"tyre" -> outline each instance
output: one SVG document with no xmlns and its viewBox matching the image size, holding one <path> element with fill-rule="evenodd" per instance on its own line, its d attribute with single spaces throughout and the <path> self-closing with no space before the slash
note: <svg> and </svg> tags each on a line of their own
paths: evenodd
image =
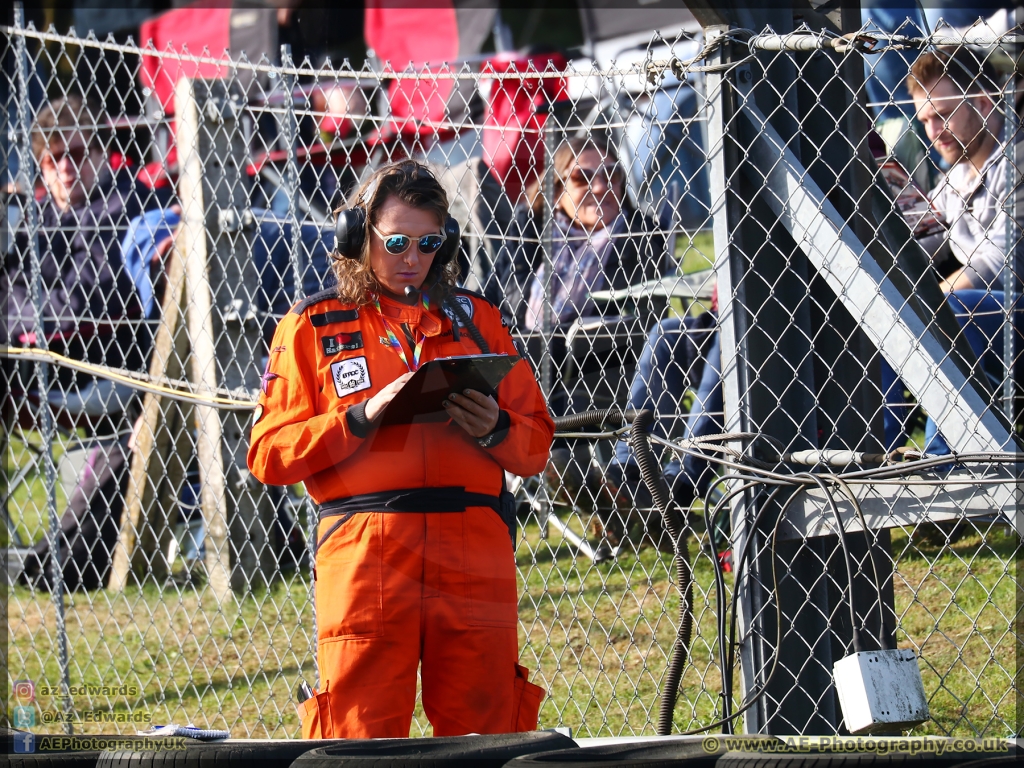
<svg viewBox="0 0 1024 768">
<path fill-rule="evenodd" d="M 634 768 L 665 768 L 672 766 L 731 768 L 810 768 L 820 766 L 835 768 L 866 768 L 870 766 L 902 766 L 917 765 L 960 766 L 969 764 L 973 768 L 976 760 L 978 768 L 997 767 L 1017 760 L 1017 747 L 1010 741 L 1007 745 L 1008 754 L 994 755 L 978 762 L 978 751 L 948 752 L 940 754 L 936 751 L 899 752 L 899 744 L 912 744 L 912 739 L 891 740 L 880 736 L 878 750 L 855 752 L 831 751 L 810 746 L 801 752 L 795 747 L 787 753 L 784 741 L 768 736 L 706 736 L 581 747 L 576 750 L 536 754 L 515 759 L 508 764 L 508 768 L 536 768 L 561 766 L 565 768 L 608 768 L 613 765 Z M 952 741 L 936 738 L 931 741 L 935 744 Z M 745 751 L 743 742 L 749 742 L 749 751 Z"/>
<path fill-rule="evenodd" d="M 681 765 L 694 768 L 709 768 L 715 765 L 724 752 L 716 736 L 715 737 L 672 738 L 661 741 L 644 741 L 600 745 L 556 752 L 547 752 L 518 758 L 508 763 L 508 768 L 536 768 L 562 766 L 566 768 L 607 768 L 611 766 L 628 766 L 632 768 L 660 768 Z"/>
<path fill-rule="evenodd" d="M 9 760 L 8 764 L 10 768 L 95 768 L 100 755 L 100 751 L 83 751 L 81 752 L 66 752 L 60 753 L 56 752 L 23 754 L 12 754 L 8 755 Z"/>
<path fill-rule="evenodd" d="M 102 753 L 96 763 L 96 768 L 215 768 L 288 768 L 296 758 L 308 751 L 332 742 L 321 740 L 271 740 L 200 742 L 189 739 L 180 739 L 179 744 L 172 741 L 165 748 L 106 751 Z"/>
<path fill-rule="evenodd" d="M 499 768 L 516 757 L 538 752 L 554 750 L 576 751 L 578 747 L 572 739 L 555 732 L 538 731 L 526 733 L 407 739 L 349 740 L 310 751 L 295 760 L 292 768 L 444 768 L 448 766 Z"/>
<path fill-rule="evenodd" d="M 140 737 L 129 737 L 114 735 L 62 735 L 34 734 L 26 732 L 11 731 L 3 733 L 4 752 L 8 757 L 8 763 L 11 768 L 95 768 L 105 746 L 133 741 L 144 743 L 144 739 Z"/>
</svg>

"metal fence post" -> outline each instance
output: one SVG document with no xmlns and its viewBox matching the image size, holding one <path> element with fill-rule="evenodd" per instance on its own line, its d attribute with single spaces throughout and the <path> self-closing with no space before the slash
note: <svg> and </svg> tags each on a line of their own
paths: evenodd
<svg viewBox="0 0 1024 768">
<path fill-rule="evenodd" d="M 541 356 L 541 385 L 545 398 L 549 399 L 552 393 L 553 382 L 552 334 L 557 322 L 552 301 L 554 249 L 554 214 L 556 201 L 554 199 L 554 179 L 555 123 L 554 110 L 550 104 L 545 104 L 543 112 L 545 116 L 543 131 L 545 158 L 543 185 L 543 226 L 541 236 L 541 249 L 543 257 L 544 279 L 543 283 L 544 301 L 540 327 L 542 345 Z M 539 106 L 536 112 L 541 113 Z"/>
<path fill-rule="evenodd" d="M 282 71 L 280 79 L 284 93 L 284 102 L 283 137 L 287 154 L 283 190 L 288 200 L 288 220 L 291 228 L 290 247 L 290 261 L 295 282 L 294 293 L 294 300 L 300 299 L 304 296 L 303 288 L 304 262 L 301 249 L 301 223 L 298 218 L 298 197 L 301 193 L 300 189 L 297 156 L 298 127 L 296 118 L 294 100 L 297 78 L 290 70 L 294 67 L 290 45 L 283 44 L 280 51 Z"/>
<path fill-rule="evenodd" d="M 210 393 L 218 387 L 253 391 L 260 385 L 258 364 L 262 343 L 254 293 L 259 283 L 245 233 L 251 226 L 244 163 L 246 152 L 240 122 L 242 102 L 223 80 L 180 80 L 175 93 L 181 173 L 179 184 L 185 240 L 186 289 L 189 297 L 188 324 L 193 378 L 198 390 Z M 222 601 L 234 590 L 240 592 L 268 582 L 273 568 L 272 533 L 273 509 L 246 467 L 248 411 L 219 411 L 211 405 L 196 406 L 197 447 L 202 487 L 202 506 L 209 533 L 206 559 L 211 587 Z"/>
<path fill-rule="evenodd" d="M 302 224 L 298 217 L 298 197 L 301 193 L 297 156 L 297 143 L 299 135 L 294 102 L 297 78 L 290 70 L 295 67 L 290 44 L 281 44 L 280 51 L 282 72 L 280 79 L 284 92 L 284 102 L 285 114 L 283 130 L 287 156 L 283 187 L 288 199 L 288 220 L 291 228 L 290 247 L 290 264 L 293 272 L 294 288 L 293 299 L 298 300 L 304 297 L 303 283 L 306 267 L 303 251 Z M 303 496 L 301 503 L 301 509 L 306 527 L 305 538 L 311 573 L 315 562 L 318 521 L 316 509 L 309 496 Z M 311 652 L 313 658 L 314 686 L 319 686 L 317 627 L 317 617 L 314 609 L 312 629 L 313 642 Z M 310 577 L 310 602 L 315 605 L 316 581 Z"/>
<path fill-rule="evenodd" d="M 1015 346 L 1014 318 L 1016 313 L 1024 310 L 1017 305 L 1019 295 L 1022 235 L 1017 219 L 1021 193 L 1017 188 L 1021 183 L 1018 163 L 1020 120 L 1016 103 L 1018 89 L 1016 76 L 1012 75 L 1007 79 L 1004 95 L 1004 156 L 1008 165 L 1006 197 L 1003 202 L 1006 219 L 1006 244 L 1003 274 L 1003 300 L 1005 314 L 1003 336 L 1003 358 L 1005 362 L 1005 376 L 1002 389 L 1005 414 L 1009 422 L 1013 424 L 1016 409 L 1014 372 L 1016 351 Z M 1020 9 L 1009 9 L 1009 28 L 1013 29 L 1020 16 Z M 1019 42 L 1011 45 L 1011 51 L 1019 56 L 1022 48 Z"/>
<path fill-rule="evenodd" d="M 56 495 L 57 476 L 53 455 L 55 425 L 48 401 L 50 385 L 50 364 L 38 361 L 34 366 L 40 397 L 39 413 L 47 507 L 48 526 L 46 536 L 49 547 L 49 561 L 52 600 L 55 612 L 55 627 L 60 674 L 61 708 L 65 714 L 72 714 L 73 702 L 69 694 L 70 682 L 68 643 L 65 609 L 65 591 L 60 520 L 58 513 Z M 30 292 L 35 321 L 36 346 L 43 350 L 48 348 L 43 309 L 41 262 L 38 239 L 39 228 L 38 211 L 32 195 L 36 173 L 36 163 L 31 150 L 31 131 L 33 120 L 29 98 L 29 80 L 32 69 L 24 34 L 17 34 L 24 30 L 24 9 L 21 2 L 16 2 L 14 8 L 15 43 L 16 51 L 18 124 L 22 132 L 18 143 L 20 174 L 25 184 L 26 199 L 25 214 L 31 273 Z M 65 718 L 64 731 L 73 734 L 73 717 Z"/>
<path fill-rule="evenodd" d="M 730 221 L 735 221 L 739 213 L 739 201 L 729 193 L 728 169 L 737 164 L 735 144 L 728 140 L 729 113 L 734 105 L 727 105 L 726 79 L 719 69 L 711 69 L 706 78 L 708 155 L 710 167 L 710 193 L 716 277 L 719 296 L 719 326 L 724 409 L 723 423 L 727 433 L 747 432 L 749 427 L 747 415 L 739 406 L 747 386 L 745 366 L 739 365 L 737 340 L 746 337 L 748 320 L 735 297 L 734 276 L 741 274 L 741 264 L 733 266 L 732 261 L 740 255 L 731 247 Z M 758 686 L 756 669 L 763 668 L 760 644 L 745 643 L 740 650 L 740 688 L 744 698 Z M 736 497 L 731 510 L 733 540 L 739 550 L 750 534 L 745 522 L 749 516 L 754 495 L 749 492 Z M 729 25 L 704 26 L 705 41 L 709 45 L 728 33 Z M 745 635 L 749 624 L 750 606 L 745 605 L 738 618 Z M 752 715 L 747 715 L 747 731 L 758 732 L 760 723 Z M 724 59 L 720 47 L 711 60 L 712 65 L 723 65 Z M 723 732 L 733 732 L 733 722 L 723 724 Z M 727 715 L 732 702 L 723 701 L 723 715 Z M 734 442 L 731 447 L 735 450 L 742 450 L 742 443 Z M 723 670 L 723 674 L 731 676 L 732 670 Z"/>
<path fill-rule="evenodd" d="M 712 195 L 727 431 L 757 432 L 780 440 L 788 451 L 818 445 L 820 394 L 814 373 L 818 347 L 809 288 L 814 274 L 802 249 L 781 225 L 764 198 L 764 178 L 750 168 L 740 114 L 750 102 L 764 111 L 795 153 L 800 151 L 802 114 L 797 92 L 785 86 L 799 80 L 789 56 L 739 62 L 748 52 L 728 42 L 715 63 L 736 63 L 729 75 L 709 75 L 709 151 L 712 167 Z M 840 723 L 830 677 L 834 656 L 830 607 L 835 599 L 821 575 L 822 563 L 829 563 L 837 548 L 834 541 L 782 542 L 772 551 L 767 534 L 778 515 L 778 509 L 760 509 L 766 503 L 752 493 L 733 501 L 732 532 L 737 552 L 754 536 L 750 577 L 737 584 L 741 645 L 741 689 L 745 700 L 757 689 L 764 693 L 745 715 L 745 731 L 775 733 L 835 733 Z M 728 33 L 729 24 L 755 30 L 769 26 L 783 34 L 793 28 L 793 18 L 786 12 L 733 8 L 703 15 L 708 38 Z M 795 668 L 781 665 L 770 680 L 766 678 L 774 656 L 809 659 Z M 757 530 L 750 528 L 757 514 L 767 521 Z M 778 590 L 773 587 L 775 568 L 781 573 Z"/>
</svg>

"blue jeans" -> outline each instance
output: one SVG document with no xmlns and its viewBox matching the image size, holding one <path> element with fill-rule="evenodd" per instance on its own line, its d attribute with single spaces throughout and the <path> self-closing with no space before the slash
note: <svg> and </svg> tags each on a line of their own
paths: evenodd
<svg viewBox="0 0 1024 768">
<path fill-rule="evenodd" d="M 1003 360 L 1003 336 L 1005 312 L 1002 296 L 984 290 L 973 289 L 951 292 L 946 299 L 963 330 L 963 334 L 979 361 L 981 370 L 994 390 L 1000 385 L 1005 374 L 1005 364 Z M 904 386 L 888 363 L 882 359 L 882 384 L 885 402 L 884 420 L 886 449 L 890 450 L 906 443 L 905 421 L 909 408 L 903 395 Z M 924 452 L 936 455 L 949 455 L 951 449 L 939 431 L 934 420 L 930 417 L 926 421 Z M 1013 313 L 1015 358 L 1020 362 L 1024 341 L 1023 331 L 1024 306 L 1019 299 Z M 1014 378 L 1019 381 L 1019 370 Z"/>
<path fill-rule="evenodd" d="M 723 431 L 721 415 L 723 408 L 719 339 L 714 316 L 709 313 L 696 318 L 670 318 L 660 321 L 650 332 L 630 388 L 629 408 L 637 410 L 646 408 L 654 411 L 656 418 L 651 431 L 665 439 L 671 436 L 671 425 L 676 419 L 685 390 L 696 387 L 694 400 L 685 423 L 684 440 Z M 686 454 L 682 461 L 675 455 L 664 471 L 669 482 L 682 470 L 702 494 L 711 480 L 707 462 Z M 635 462 L 626 441 L 616 443 L 615 460 L 622 467 Z"/>
</svg>

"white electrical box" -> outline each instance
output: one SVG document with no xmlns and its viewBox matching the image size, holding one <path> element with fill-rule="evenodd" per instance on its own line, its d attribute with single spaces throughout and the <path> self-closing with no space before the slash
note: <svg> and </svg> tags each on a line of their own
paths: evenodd
<svg viewBox="0 0 1024 768">
<path fill-rule="evenodd" d="M 860 652 L 844 658 L 834 664 L 834 679 L 847 729 L 853 734 L 871 733 L 883 730 L 901 730 L 910 728 L 929 718 L 929 711 L 916 656 L 913 651 L 896 649 Z"/>
</svg>

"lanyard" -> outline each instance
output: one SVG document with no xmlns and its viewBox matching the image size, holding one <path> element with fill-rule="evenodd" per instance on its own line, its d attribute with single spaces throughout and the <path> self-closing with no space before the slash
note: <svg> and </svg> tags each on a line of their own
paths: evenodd
<svg viewBox="0 0 1024 768">
<path fill-rule="evenodd" d="M 391 346 L 395 350 L 402 361 L 410 371 L 414 371 L 418 369 L 423 346 L 426 336 L 423 332 L 419 332 L 419 337 L 414 346 L 412 366 L 409 362 L 401 343 L 391 329 L 382 311 L 379 299 L 375 297 L 374 300 L 375 307 L 383 322 Z M 429 310 L 429 301 L 426 293 L 424 291 L 422 301 L 424 311 Z"/>
</svg>

